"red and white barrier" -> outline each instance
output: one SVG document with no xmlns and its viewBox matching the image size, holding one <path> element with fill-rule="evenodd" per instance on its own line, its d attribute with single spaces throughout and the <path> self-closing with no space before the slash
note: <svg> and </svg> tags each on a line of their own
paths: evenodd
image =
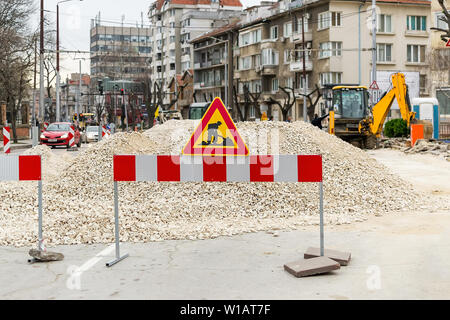
<svg viewBox="0 0 450 320">
<path fill-rule="evenodd" d="M 126 258 L 128 254 L 120 255 L 118 181 L 167 181 L 190 182 L 318 182 L 319 184 L 321 243 L 320 250 L 322 257 L 324 252 L 323 237 L 323 192 L 322 169 L 322 155 L 260 155 L 240 157 L 214 156 L 154 155 L 115 155 L 113 159 L 114 185 L 115 240 L 116 255 L 113 261 L 107 263 L 106 267 L 110 267 Z"/>
<path fill-rule="evenodd" d="M 322 182 L 322 157 L 318 155 L 262 155 L 243 157 L 229 157 L 205 156 L 201 157 L 170 155 L 115 155 L 114 160 L 114 181 L 168 181 L 191 182 L 208 182 L 212 181 L 221 182 Z"/>
<path fill-rule="evenodd" d="M 3 146 L 4 144 L 3 150 L 5 154 L 9 154 L 11 150 L 10 149 L 10 127 L 3 127 L 3 132 L 2 130 L 3 136 Z"/>
<path fill-rule="evenodd" d="M 75 130 L 73 126 L 71 124 L 69 131 L 69 143 L 71 149 L 75 144 Z"/>
<path fill-rule="evenodd" d="M 43 243 L 42 222 L 43 203 L 42 199 L 42 195 L 41 156 L 37 155 L 0 155 L 0 181 L 38 181 L 38 249 L 42 251 L 46 249 Z M 28 262 L 35 262 L 35 259 L 32 259 Z"/>
<path fill-rule="evenodd" d="M 108 135 L 107 131 L 106 126 L 102 126 L 102 138 L 103 138 Z"/>
<path fill-rule="evenodd" d="M 0 181 L 41 181 L 41 156 L 37 155 L 18 155 L 0 156 Z"/>
</svg>

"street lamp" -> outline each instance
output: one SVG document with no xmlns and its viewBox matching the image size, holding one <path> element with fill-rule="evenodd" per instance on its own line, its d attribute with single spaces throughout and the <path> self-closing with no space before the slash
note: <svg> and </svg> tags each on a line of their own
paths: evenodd
<svg viewBox="0 0 450 320">
<path fill-rule="evenodd" d="M 58 123 L 61 119 L 60 118 L 60 69 L 59 48 L 59 4 L 66 2 L 74 1 L 76 0 L 63 0 L 57 2 L 57 33 L 56 46 L 57 44 L 56 52 L 56 56 L 57 60 L 56 67 L 56 120 Z M 82 0 L 78 0 L 79 2 L 84 1 Z"/>
</svg>

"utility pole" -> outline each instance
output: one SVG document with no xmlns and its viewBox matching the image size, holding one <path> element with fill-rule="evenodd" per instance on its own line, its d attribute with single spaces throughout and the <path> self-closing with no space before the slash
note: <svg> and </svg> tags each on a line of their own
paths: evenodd
<svg viewBox="0 0 450 320">
<path fill-rule="evenodd" d="M 43 111 L 44 105 L 44 0 L 41 0 L 40 5 L 40 85 L 39 108 L 39 118 L 41 119 L 40 123 L 44 123 L 44 109 Z"/>
<path fill-rule="evenodd" d="M 371 83 L 375 82 L 377 78 L 376 75 L 376 60 L 377 62 L 376 53 L 376 33 L 377 29 L 376 4 L 376 0 L 372 0 L 372 79 Z"/>
<path fill-rule="evenodd" d="M 31 132 L 32 140 L 32 145 L 33 147 L 37 145 L 38 139 L 38 131 L 36 127 L 36 87 L 37 59 L 37 39 L 35 39 L 34 52 L 34 72 L 33 93 L 33 97 L 32 118 L 32 128 Z"/>
<path fill-rule="evenodd" d="M 306 98 L 307 92 L 306 73 L 306 63 L 305 65 L 306 53 L 305 39 L 304 28 L 304 14 L 302 17 L 302 43 L 303 55 L 302 53 L 303 59 L 303 84 L 304 88 L 303 105 L 303 117 L 305 122 L 307 122 L 307 113 Z M 294 97 L 295 99 L 295 94 Z"/>
<path fill-rule="evenodd" d="M 57 15 L 56 19 L 57 29 L 57 33 L 56 46 L 57 44 L 56 55 L 57 60 L 56 67 L 56 122 L 60 122 L 60 69 L 59 48 L 59 4 L 57 4 Z"/>
</svg>

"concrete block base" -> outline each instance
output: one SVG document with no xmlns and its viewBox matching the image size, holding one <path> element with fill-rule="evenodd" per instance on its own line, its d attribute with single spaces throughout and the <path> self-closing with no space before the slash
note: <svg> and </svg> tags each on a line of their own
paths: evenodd
<svg viewBox="0 0 450 320">
<path fill-rule="evenodd" d="M 329 258 L 337 262 L 342 266 L 347 266 L 350 261 L 351 257 L 351 253 L 349 252 L 343 252 L 335 250 L 325 249 L 324 252 L 324 256 Z M 320 248 L 309 247 L 305 253 L 304 252 L 304 257 L 305 259 L 309 259 L 317 257 L 320 257 Z"/>
<path fill-rule="evenodd" d="M 314 275 L 319 274 L 327 273 L 331 271 L 340 269 L 340 264 L 326 257 L 318 257 L 304 260 L 300 260 L 293 262 L 288 263 L 284 265 L 284 269 L 296 277 L 302 277 Z"/>
</svg>

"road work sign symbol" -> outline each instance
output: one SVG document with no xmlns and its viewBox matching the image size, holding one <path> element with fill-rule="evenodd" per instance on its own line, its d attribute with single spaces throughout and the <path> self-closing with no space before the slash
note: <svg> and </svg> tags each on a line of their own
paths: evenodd
<svg viewBox="0 0 450 320">
<path fill-rule="evenodd" d="M 249 152 L 247 147 L 238 132 L 235 125 L 221 99 L 216 97 L 207 110 L 199 124 L 192 135 L 190 139 L 182 151 L 182 155 L 218 155 L 241 156 L 246 156 Z"/>
<path fill-rule="evenodd" d="M 379 87 L 376 81 L 373 81 L 369 88 L 369 89 L 374 90 L 379 90 Z"/>
</svg>

